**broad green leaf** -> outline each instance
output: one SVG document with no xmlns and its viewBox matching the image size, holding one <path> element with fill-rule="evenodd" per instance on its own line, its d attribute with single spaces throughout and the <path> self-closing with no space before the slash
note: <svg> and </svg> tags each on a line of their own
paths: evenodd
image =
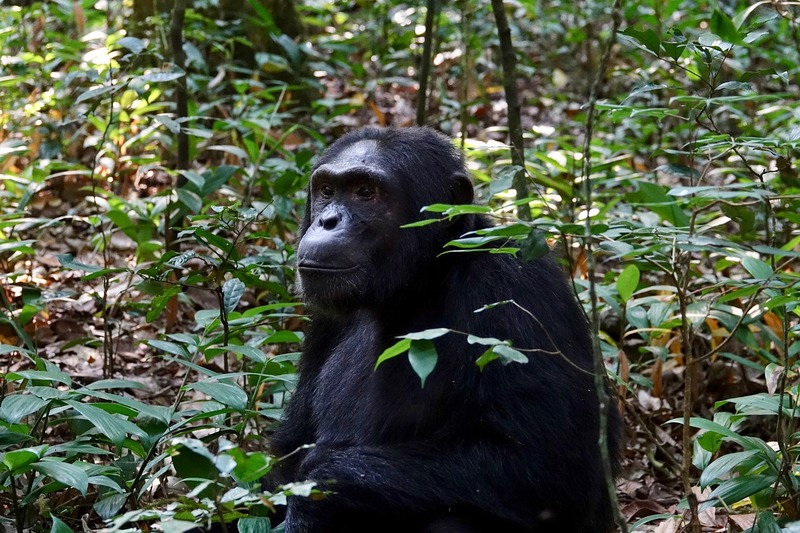
<svg viewBox="0 0 800 533">
<path fill-rule="evenodd" d="M 233 243 L 229 240 L 213 233 L 203 228 L 197 228 L 193 231 L 194 235 L 206 243 L 217 248 L 226 254 L 230 253 L 232 257 L 235 256 L 234 251 L 235 249 Z M 181 231 L 181 235 L 185 234 Z"/>
<path fill-rule="evenodd" d="M 104 435 L 119 448 L 121 448 L 127 433 L 132 425 L 138 432 L 138 428 L 129 422 L 110 414 L 104 410 L 93 405 L 70 400 L 65 403 L 74 409 L 90 422 L 98 431 Z"/>
<path fill-rule="evenodd" d="M 95 502 L 92 507 L 102 519 L 109 520 L 115 517 L 122 508 L 127 500 L 128 496 L 127 494 L 111 494 L 111 495 Z"/>
<path fill-rule="evenodd" d="M 35 396 L 28 394 L 12 394 L 4 398 L 0 404 L 0 419 L 10 424 L 18 423 L 22 418 L 35 412 L 45 406 L 47 402 Z"/>
<path fill-rule="evenodd" d="M 200 391 L 208 395 L 214 400 L 234 409 L 241 410 L 246 409 L 248 398 L 244 391 L 239 387 L 234 385 L 212 381 L 203 381 L 192 384 L 188 384 L 188 388 Z"/>
<path fill-rule="evenodd" d="M 432 340 L 441 337 L 450 332 L 450 330 L 446 328 L 433 328 L 400 336 L 400 338 L 408 339 L 413 340 Z"/>
<path fill-rule="evenodd" d="M 689 419 L 691 427 L 717 433 L 741 446 L 746 450 L 759 450 L 771 467 L 777 468 L 777 453 L 760 438 L 744 436 L 739 434 L 731 429 L 720 424 L 700 417 L 693 417 Z M 676 418 L 668 421 L 668 423 L 683 423 L 683 418 Z"/>
<path fill-rule="evenodd" d="M 142 39 L 127 36 L 117 40 L 114 44 L 115 45 L 123 47 L 135 54 L 140 54 L 146 48 L 145 43 Z"/>
<path fill-rule="evenodd" d="M 118 395 L 98 390 L 94 390 L 89 386 L 77 390 L 77 392 L 98 399 L 129 408 L 137 415 L 144 415 L 169 425 L 171 418 L 171 409 L 167 406 L 153 405 L 145 403 L 130 397 Z M 139 388 L 137 385 L 132 388 Z"/>
<path fill-rule="evenodd" d="M 150 305 L 145 316 L 147 323 L 153 322 L 164 310 L 171 299 L 176 295 L 181 292 L 181 288 L 177 284 L 172 286 L 167 286 L 162 293 L 155 295 L 152 299 Z"/>
<path fill-rule="evenodd" d="M 239 533 L 268 533 L 272 532 L 269 518 L 265 517 L 250 517 L 248 518 L 241 518 L 238 522 L 238 529 Z"/>
<path fill-rule="evenodd" d="M 197 530 L 198 524 L 188 521 L 174 519 L 159 521 L 160 530 L 164 533 L 183 533 Z M 232 530 L 232 526 L 229 526 L 228 530 L 230 533 L 234 533 Z"/>
<path fill-rule="evenodd" d="M 639 190 L 630 194 L 626 195 L 627 201 L 640 203 L 644 205 L 666 221 L 670 222 L 673 226 L 684 227 L 689 224 L 689 219 L 685 212 L 680 208 L 675 199 L 667 194 L 666 188 L 660 185 L 643 181 L 637 183 Z"/>
<path fill-rule="evenodd" d="M 467 340 L 468 344 L 476 344 L 488 346 L 493 346 L 501 344 L 508 344 L 508 342 L 493 338 L 478 337 L 473 335 L 468 335 Z"/>
<path fill-rule="evenodd" d="M 228 345 L 220 348 L 221 352 L 229 351 L 244 356 L 253 361 L 260 363 L 264 363 L 266 360 L 265 354 L 260 349 L 247 345 Z M 206 356 L 210 355 L 211 350 L 206 350 Z"/>
<path fill-rule="evenodd" d="M 519 256 L 522 261 L 527 262 L 533 261 L 546 255 L 549 251 L 549 247 L 546 240 L 545 232 L 537 229 L 532 229 L 529 233 L 526 239 L 521 242 Z"/>
<path fill-rule="evenodd" d="M 33 437 L 26 434 L 8 430 L 0 427 L 0 449 L 4 449 L 13 446 L 20 445 L 33 440 Z"/>
<path fill-rule="evenodd" d="M 474 233 L 478 235 L 485 236 L 492 235 L 490 236 L 518 237 L 527 236 L 531 230 L 530 226 L 519 223 L 503 225 L 495 226 L 488 228 L 477 230 Z"/>
<path fill-rule="evenodd" d="M 412 340 L 408 352 L 409 363 L 416 374 L 420 377 L 421 383 L 421 387 L 424 388 L 425 382 L 428 376 L 434 369 L 436 365 L 438 357 L 435 347 L 432 341 L 428 340 Z"/>
<path fill-rule="evenodd" d="M 51 513 L 50 515 L 53 521 L 51 528 L 50 533 L 74 533 L 73 530 L 57 517 Z"/>
<path fill-rule="evenodd" d="M 22 470 L 40 459 L 44 455 L 48 448 L 49 447 L 45 445 L 35 447 L 11 451 L 2 455 L 2 464 L 6 466 L 11 472 Z"/>
<path fill-rule="evenodd" d="M 493 351 L 494 345 L 488 349 L 477 359 L 475 363 L 479 368 L 482 372 L 486 365 L 490 362 L 495 360 L 500 357 Z"/>
<path fill-rule="evenodd" d="M 377 369 L 379 365 L 388 360 L 408 351 L 412 342 L 410 338 L 404 338 L 385 349 L 378 358 L 374 368 Z"/>
<path fill-rule="evenodd" d="M 189 354 L 186 349 L 186 348 L 175 343 L 155 339 L 146 341 L 148 345 L 158 350 L 178 356 L 186 358 Z"/>
<path fill-rule="evenodd" d="M 47 371 L 33 370 L 27 370 L 14 372 L 10 372 L 4 376 L 6 379 L 11 381 L 21 379 L 21 378 L 33 381 L 39 381 L 58 382 L 67 385 L 71 385 L 71 378 L 66 374 L 56 369 L 48 369 Z"/>
<path fill-rule="evenodd" d="M 513 362 L 518 363 L 528 363 L 528 357 L 519 351 L 505 344 L 501 344 L 493 347 L 492 349 L 501 359 L 503 365 Z"/>
<path fill-rule="evenodd" d="M 630 27 L 622 31 L 621 33 L 634 39 L 655 55 L 660 57 L 660 40 L 657 34 L 651 29 L 640 30 Z"/>
<path fill-rule="evenodd" d="M 710 28 L 713 33 L 729 43 L 736 44 L 741 42 L 741 36 L 738 31 L 736 26 L 730 17 L 720 9 L 715 9 L 710 20 Z"/>
<path fill-rule="evenodd" d="M 638 286 L 640 278 L 640 272 L 637 266 L 633 264 L 629 264 L 622 272 L 617 279 L 616 286 L 622 302 L 627 302 L 635 291 Z"/>
<path fill-rule="evenodd" d="M 66 268 L 71 269 L 78 270 L 82 270 L 88 273 L 96 272 L 102 269 L 97 266 L 92 265 L 88 265 L 75 261 L 73 254 L 62 254 L 56 256 L 60 264 Z"/>
<path fill-rule="evenodd" d="M 228 153 L 235 156 L 243 161 L 249 160 L 247 153 L 239 147 L 231 145 L 213 145 L 205 148 L 208 150 L 214 150 L 223 152 Z"/>
<path fill-rule="evenodd" d="M 35 240 L 22 240 L 20 241 L 9 241 L 0 243 L 0 253 L 4 253 L 12 251 L 17 251 L 26 253 L 30 254 L 36 252 L 30 245 L 36 242 Z"/>
<path fill-rule="evenodd" d="M 138 77 L 139 80 L 146 82 L 152 82 L 156 83 L 172 81 L 176 80 L 184 76 L 184 73 L 178 72 L 152 72 Z"/>
<path fill-rule="evenodd" d="M 764 280 L 769 279 L 773 274 L 772 267 L 762 260 L 753 257 L 747 256 L 742 259 L 742 265 L 755 279 Z"/>
<path fill-rule="evenodd" d="M 244 283 L 237 278 L 232 278 L 224 283 L 222 288 L 223 296 L 223 303 L 226 314 L 229 314 L 233 312 L 237 306 L 246 288 Z"/>
<path fill-rule="evenodd" d="M 269 472 L 274 462 L 272 458 L 265 453 L 260 452 L 246 453 L 239 448 L 232 448 L 226 452 L 236 461 L 236 466 L 233 471 L 238 480 L 245 483 L 256 481 L 260 479 Z"/>
<path fill-rule="evenodd" d="M 776 480 L 774 475 L 746 475 L 733 478 L 724 482 L 713 490 L 706 501 L 701 504 L 700 509 L 701 511 L 713 506 L 724 504 L 726 508 L 746 498 L 750 497 L 771 486 Z"/>
<path fill-rule="evenodd" d="M 104 86 L 96 87 L 87 91 L 82 92 L 75 100 L 75 105 L 85 101 L 105 95 L 112 92 L 116 92 L 122 86 L 107 85 L 109 86 Z"/>
<path fill-rule="evenodd" d="M 176 134 L 180 133 L 180 123 L 166 115 L 153 115 L 153 118 L 158 122 L 165 126 L 172 134 Z"/>
<path fill-rule="evenodd" d="M 32 468 L 45 475 L 69 487 L 77 489 L 81 494 L 85 495 L 88 488 L 88 475 L 78 466 L 58 460 L 43 460 L 32 465 Z"/>
<path fill-rule="evenodd" d="M 748 450 L 741 452 L 735 452 L 726 454 L 709 464 L 703 471 L 699 481 L 701 488 L 704 488 L 714 481 L 728 477 L 732 470 L 736 468 L 744 462 L 758 454 L 758 450 Z"/>
<path fill-rule="evenodd" d="M 199 213 L 202 208 L 203 201 L 198 194 L 185 188 L 180 188 L 176 191 L 179 202 L 181 203 L 193 213 Z"/>
</svg>

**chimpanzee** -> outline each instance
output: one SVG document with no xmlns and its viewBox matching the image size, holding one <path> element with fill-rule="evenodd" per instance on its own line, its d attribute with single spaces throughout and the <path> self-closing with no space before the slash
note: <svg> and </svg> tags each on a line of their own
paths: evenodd
<svg viewBox="0 0 800 533">
<path fill-rule="evenodd" d="M 492 224 L 486 217 L 470 214 L 420 227 L 401 226 L 433 216 L 420 210 L 430 204 L 470 204 L 474 194 L 461 154 L 446 137 L 429 128 L 366 128 L 343 136 L 322 155 L 311 174 L 306 212 L 297 248 L 298 290 L 313 318 L 305 340 L 298 385 L 272 442 L 273 452 L 282 457 L 309 443 L 316 446 L 293 454 L 282 463 L 277 482 L 312 479 L 328 494 L 322 499 L 289 497 L 286 533 L 415 532 L 503 532 L 604 533 L 613 525 L 598 450 L 598 409 L 592 371 L 592 345 L 584 315 L 558 266 L 548 257 L 526 262 L 505 253 L 443 253 L 446 242 Z M 400 336 L 432 328 L 456 330 L 434 341 L 439 361 L 423 385 L 405 357 L 394 357 L 375 368 L 377 357 Z M 507 340 L 530 359 L 526 364 L 491 362 L 480 371 L 475 362 L 487 347 L 469 343 L 466 334 Z M 611 456 L 618 454 L 619 415 L 614 410 L 609 419 Z"/>
</svg>

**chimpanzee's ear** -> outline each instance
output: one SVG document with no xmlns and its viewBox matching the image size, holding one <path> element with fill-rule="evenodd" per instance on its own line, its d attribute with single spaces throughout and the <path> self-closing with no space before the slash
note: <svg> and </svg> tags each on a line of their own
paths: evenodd
<svg viewBox="0 0 800 533">
<path fill-rule="evenodd" d="M 474 191 L 472 183 L 467 174 L 457 173 L 451 177 L 452 189 L 452 204 L 457 205 L 468 204 L 472 204 L 474 199 Z"/>
</svg>

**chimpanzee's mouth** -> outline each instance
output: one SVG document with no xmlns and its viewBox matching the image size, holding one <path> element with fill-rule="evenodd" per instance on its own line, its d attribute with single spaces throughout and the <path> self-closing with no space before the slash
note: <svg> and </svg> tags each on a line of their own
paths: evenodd
<svg viewBox="0 0 800 533">
<path fill-rule="evenodd" d="M 329 273 L 340 273 L 352 271 L 357 269 L 359 265 L 335 265 L 318 263 L 313 261 L 303 261 L 298 264 L 298 269 L 302 271 Z"/>
</svg>

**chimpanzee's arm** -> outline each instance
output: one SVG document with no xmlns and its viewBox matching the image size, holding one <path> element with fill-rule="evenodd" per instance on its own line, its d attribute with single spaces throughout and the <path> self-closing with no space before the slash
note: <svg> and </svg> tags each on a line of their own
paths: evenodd
<svg viewBox="0 0 800 533">
<path fill-rule="evenodd" d="M 422 444 L 356 447 L 333 450 L 315 449 L 309 454 L 301 467 L 303 477 L 318 481 L 323 489 L 333 491 L 322 500 L 294 497 L 290 498 L 287 514 L 286 533 L 310 533 L 326 531 L 326 525 L 336 522 L 337 514 L 347 513 L 380 514 L 403 516 L 426 513 L 445 512 L 450 508 L 469 508 L 481 510 L 500 519 L 521 524 L 531 524 L 538 509 L 524 502 L 537 502 L 539 512 L 546 509 L 547 494 L 529 495 L 530 479 L 543 478 L 544 472 L 530 472 L 530 465 L 537 462 L 524 460 L 525 451 L 521 446 L 493 447 L 485 443 L 472 443 L 448 451 Z"/>
</svg>

